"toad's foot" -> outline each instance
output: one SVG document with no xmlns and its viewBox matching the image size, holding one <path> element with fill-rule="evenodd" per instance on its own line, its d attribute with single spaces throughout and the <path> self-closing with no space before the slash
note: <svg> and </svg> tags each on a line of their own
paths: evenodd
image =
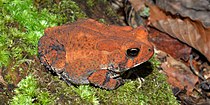
<svg viewBox="0 0 210 105">
<path fill-rule="evenodd" d="M 111 75 L 110 71 L 106 70 L 100 70 L 98 71 L 97 71 L 90 75 L 90 77 L 88 79 L 90 82 L 91 83 L 95 85 L 106 89 L 111 90 L 115 89 L 124 83 L 122 79 L 119 78 L 115 79 L 110 77 Z"/>
</svg>

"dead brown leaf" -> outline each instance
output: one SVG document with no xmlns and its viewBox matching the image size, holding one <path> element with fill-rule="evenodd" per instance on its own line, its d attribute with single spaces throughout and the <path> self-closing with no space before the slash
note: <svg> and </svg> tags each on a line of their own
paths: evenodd
<svg viewBox="0 0 210 105">
<path fill-rule="evenodd" d="M 210 1 L 208 0 L 156 0 L 155 5 L 156 5 L 162 9 L 167 12 L 169 12 L 175 15 L 177 14 L 182 16 L 183 17 L 188 17 L 193 20 L 197 20 L 201 21 L 204 26 L 205 24 L 205 28 L 206 27 L 210 26 L 210 11 L 209 11 L 210 9 L 209 4 L 210 6 Z"/>
<path fill-rule="evenodd" d="M 183 43 L 182 43 L 176 39 L 171 37 L 165 33 L 159 31 L 153 28 L 150 28 L 150 32 L 149 39 L 154 45 L 158 50 L 161 50 L 171 55 L 173 58 L 178 59 L 182 59 L 186 61 L 188 60 L 191 52 L 191 48 L 185 44 Z M 174 51 L 175 50 L 177 51 Z"/>
<path fill-rule="evenodd" d="M 178 39 L 183 42 L 198 50 L 199 51 L 210 61 L 210 26 L 209 28 L 205 28 L 199 21 L 194 21 L 189 18 L 183 18 L 172 17 L 172 16 L 167 14 L 156 6 L 149 4 L 148 5 L 150 8 L 150 15 L 149 22 L 150 20 L 150 25 L 162 31 L 167 33 L 171 36 Z M 176 50 L 175 48 L 174 50 Z"/>
<path fill-rule="evenodd" d="M 192 94 L 193 88 L 194 90 L 195 85 L 198 81 L 198 77 L 191 72 L 190 68 L 183 63 L 174 59 L 173 57 L 169 56 L 166 57 L 166 62 L 162 63 L 161 67 L 162 67 L 163 70 L 166 74 L 168 78 L 168 82 L 175 87 L 177 87 L 183 90 L 184 89 L 186 89 L 187 91 L 188 96 L 191 92 Z"/>
</svg>

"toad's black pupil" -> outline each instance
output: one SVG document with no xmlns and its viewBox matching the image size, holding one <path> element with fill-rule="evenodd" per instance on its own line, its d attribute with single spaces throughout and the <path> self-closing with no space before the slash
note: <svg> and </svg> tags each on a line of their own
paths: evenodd
<svg viewBox="0 0 210 105">
<path fill-rule="evenodd" d="M 140 49 L 138 48 L 132 48 L 127 50 L 127 55 L 128 57 L 132 57 L 132 58 L 137 56 L 140 51 Z"/>
</svg>

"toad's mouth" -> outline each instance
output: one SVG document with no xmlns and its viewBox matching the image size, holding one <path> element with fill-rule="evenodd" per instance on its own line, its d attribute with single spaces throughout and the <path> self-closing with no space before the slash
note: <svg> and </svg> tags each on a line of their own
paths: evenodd
<svg viewBox="0 0 210 105">
<path fill-rule="evenodd" d="M 106 70 L 110 71 L 113 75 L 119 75 L 120 76 L 121 75 L 126 71 L 130 69 L 131 68 L 125 68 L 125 66 L 123 66 L 119 64 L 120 65 L 115 65 L 112 63 L 111 63 L 107 65 L 102 65 L 100 69 L 105 70 Z"/>
<path fill-rule="evenodd" d="M 145 62 L 137 63 L 135 62 L 138 62 L 130 59 L 127 59 L 126 62 L 118 64 L 110 63 L 107 65 L 108 64 L 102 65 L 100 67 L 101 69 L 110 71 L 111 72 L 118 74 L 122 74 L 126 71 L 128 71 L 128 70 L 136 67 L 142 64 L 143 63 Z M 128 64 L 128 60 L 129 61 L 131 65 L 130 66 L 126 65 Z"/>
<path fill-rule="evenodd" d="M 110 78 L 117 78 L 124 74 L 125 71 L 127 71 L 127 69 L 123 69 L 118 67 L 115 68 L 109 67 L 107 69 L 110 73 Z"/>
</svg>

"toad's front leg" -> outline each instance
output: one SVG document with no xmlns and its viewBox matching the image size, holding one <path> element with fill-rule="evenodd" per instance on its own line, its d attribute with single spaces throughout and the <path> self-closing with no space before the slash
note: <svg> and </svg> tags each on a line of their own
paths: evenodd
<svg viewBox="0 0 210 105">
<path fill-rule="evenodd" d="M 119 79 L 117 79 L 111 78 L 111 74 L 112 75 L 110 71 L 106 70 L 99 70 L 90 75 L 90 77 L 88 77 L 89 82 L 97 86 L 110 90 L 116 89 L 118 87 L 123 84 L 123 83 L 122 79 L 117 78 Z"/>
</svg>

